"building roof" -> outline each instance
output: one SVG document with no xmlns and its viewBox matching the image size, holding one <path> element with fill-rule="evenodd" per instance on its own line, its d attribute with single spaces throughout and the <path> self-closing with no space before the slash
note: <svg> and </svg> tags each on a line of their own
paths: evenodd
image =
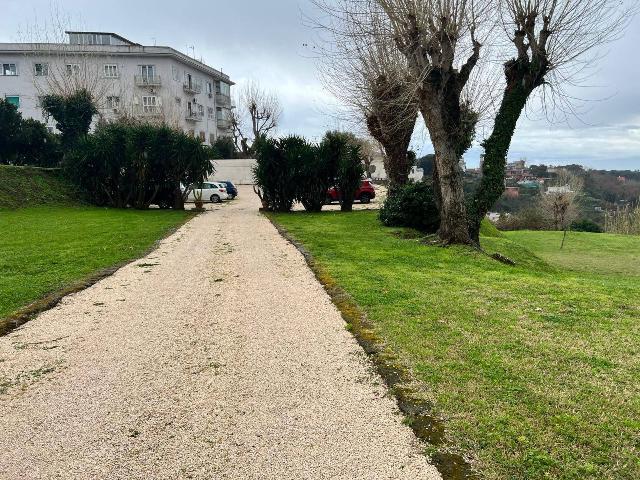
<svg viewBox="0 0 640 480">
<path fill-rule="evenodd" d="M 84 31 L 65 31 L 65 34 L 71 35 L 72 34 L 85 34 L 104 35 L 108 35 L 116 38 L 130 45 L 135 46 L 142 46 L 139 44 L 131 41 L 115 33 L 111 32 Z"/>
<path fill-rule="evenodd" d="M 123 40 L 130 44 L 122 45 L 93 45 L 57 43 L 0 43 L 0 52 L 6 53 L 27 54 L 41 52 L 45 54 L 51 54 L 57 52 L 61 52 L 68 55 L 79 54 L 87 55 L 93 54 L 120 55 L 124 56 L 133 55 L 145 55 L 158 57 L 169 56 L 206 74 L 210 75 L 231 85 L 235 84 L 228 75 L 170 47 L 164 46 L 146 46 Z M 70 33 L 92 33 L 90 32 L 66 32 Z M 124 38 L 116 35 L 120 39 Z"/>
</svg>

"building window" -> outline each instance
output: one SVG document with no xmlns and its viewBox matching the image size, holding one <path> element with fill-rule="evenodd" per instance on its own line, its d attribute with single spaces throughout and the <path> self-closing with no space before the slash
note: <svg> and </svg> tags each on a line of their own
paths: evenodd
<svg viewBox="0 0 640 480">
<path fill-rule="evenodd" d="M 114 109 L 115 109 L 119 108 L 120 104 L 120 97 L 118 96 L 107 96 L 106 101 L 107 108 Z"/>
<path fill-rule="evenodd" d="M 4 63 L 6 64 L 2 64 L 2 75 L 5 76 L 16 76 L 17 74 L 17 65 L 14 63 Z"/>
<path fill-rule="evenodd" d="M 195 135 L 195 130 L 191 129 L 188 131 L 188 135 L 192 137 L 196 136 Z"/>
<path fill-rule="evenodd" d="M 37 76 L 48 76 L 49 72 L 49 64 L 47 63 L 35 63 L 34 66 L 34 75 Z"/>
<path fill-rule="evenodd" d="M 211 82 L 207 82 L 206 84 L 206 88 L 207 94 L 211 95 L 213 92 L 213 86 Z"/>
<path fill-rule="evenodd" d="M 209 142 L 212 146 L 214 144 L 216 140 L 215 141 L 215 136 L 213 133 L 209 135 Z"/>
<path fill-rule="evenodd" d="M 80 70 L 80 68 L 79 64 L 66 64 L 65 67 L 67 76 L 68 75 L 75 75 L 79 74 Z"/>
<path fill-rule="evenodd" d="M 105 65 L 104 66 L 104 76 L 108 78 L 116 78 L 119 76 L 118 71 L 118 66 L 115 64 L 107 64 Z"/>
<path fill-rule="evenodd" d="M 21 107 L 20 106 L 20 97 L 18 96 L 5 96 L 5 98 L 6 102 L 13 105 L 17 108 Z"/>
<path fill-rule="evenodd" d="M 216 109 L 217 117 L 218 120 L 222 120 L 224 119 L 223 112 L 221 107 L 217 107 Z"/>
<path fill-rule="evenodd" d="M 204 115 L 204 106 L 199 104 L 198 105 L 198 115 L 201 117 L 205 116 Z"/>
<path fill-rule="evenodd" d="M 199 133 L 199 137 L 202 143 L 203 141 L 203 144 L 206 140 L 205 132 L 201 131 Z"/>
<path fill-rule="evenodd" d="M 224 95 L 228 97 L 230 96 L 230 85 L 224 82 L 218 81 L 216 81 L 216 93 Z"/>
<path fill-rule="evenodd" d="M 215 118 L 214 113 L 214 108 L 212 107 L 208 107 L 207 110 L 208 117 L 209 119 L 213 119 Z"/>
<path fill-rule="evenodd" d="M 155 65 L 140 65 L 140 75 L 144 78 L 149 79 L 153 79 L 155 76 Z"/>
<path fill-rule="evenodd" d="M 143 113 L 155 113 L 157 110 L 157 97 L 155 96 L 144 96 L 142 97 L 143 103 Z"/>
</svg>

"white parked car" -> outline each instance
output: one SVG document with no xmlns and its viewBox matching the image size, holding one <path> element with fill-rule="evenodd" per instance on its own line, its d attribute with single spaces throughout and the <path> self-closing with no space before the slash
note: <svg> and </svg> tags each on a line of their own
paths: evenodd
<svg viewBox="0 0 640 480">
<path fill-rule="evenodd" d="M 190 191 L 187 201 L 193 203 L 196 199 L 196 194 L 201 193 L 201 197 L 202 201 L 207 202 L 218 203 L 229 198 L 225 184 L 223 184 L 216 182 L 203 182 L 202 184 L 197 186 Z"/>
</svg>

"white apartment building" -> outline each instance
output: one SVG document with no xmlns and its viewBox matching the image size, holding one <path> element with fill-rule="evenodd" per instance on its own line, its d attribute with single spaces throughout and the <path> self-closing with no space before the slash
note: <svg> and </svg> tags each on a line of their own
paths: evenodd
<svg viewBox="0 0 640 480">
<path fill-rule="evenodd" d="M 231 135 L 230 113 L 232 106 L 230 90 L 233 83 L 227 75 L 170 47 L 138 45 L 114 33 L 96 32 L 66 32 L 69 43 L 0 43 L 0 97 L 15 104 L 24 117 L 40 120 L 51 130 L 55 130 L 55 120 L 44 117 L 38 99 L 46 93 L 63 91 L 74 87 L 84 87 L 94 94 L 99 108 L 99 118 L 110 120 L 125 116 L 132 116 L 153 123 L 166 123 L 202 139 L 203 143 L 212 144 L 218 137 Z"/>
</svg>

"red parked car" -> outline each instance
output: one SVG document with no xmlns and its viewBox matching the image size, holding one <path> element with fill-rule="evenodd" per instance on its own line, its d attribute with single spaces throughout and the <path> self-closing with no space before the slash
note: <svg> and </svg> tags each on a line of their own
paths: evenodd
<svg viewBox="0 0 640 480">
<path fill-rule="evenodd" d="M 364 204 L 368 204 L 371 200 L 375 198 L 375 190 L 373 184 L 368 180 L 363 180 L 359 188 L 356 192 L 355 196 L 355 200 L 359 201 Z M 339 201 L 340 195 L 338 190 L 334 186 L 328 190 L 327 195 L 326 203 L 328 204 Z"/>
</svg>

